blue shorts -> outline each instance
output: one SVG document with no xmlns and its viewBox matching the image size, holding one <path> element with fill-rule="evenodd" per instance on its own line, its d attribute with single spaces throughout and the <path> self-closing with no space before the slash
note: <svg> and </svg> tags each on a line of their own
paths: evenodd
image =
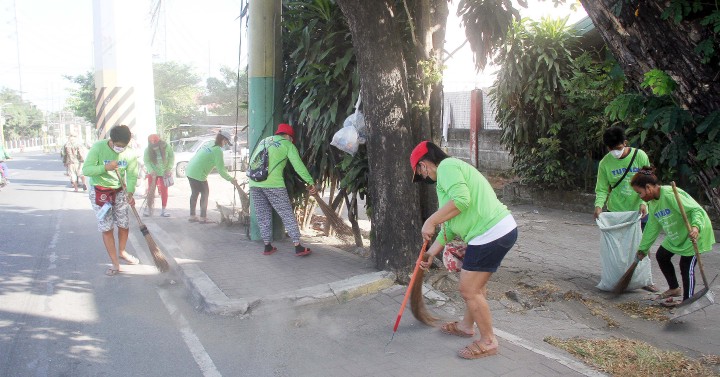
<svg viewBox="0 0 720 377">
<path fill-rule="evenodd" d="M 518 230 L 516 228 L 500 238 L 487 244 L 479 245 L 468 245 L 463 261 L 462 269 L 467 271 L 490 272 L 496 272 L 502 261 L 507 253 L 514 245 L 518 236 Z"/>
</svg>

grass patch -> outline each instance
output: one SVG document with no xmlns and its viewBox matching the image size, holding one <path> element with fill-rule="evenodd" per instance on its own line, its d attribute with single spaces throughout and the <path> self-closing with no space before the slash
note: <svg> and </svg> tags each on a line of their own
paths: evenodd
<svg viewBox="0 0 720 377">
<path fill-rule="evenodd" d="M 596 369 L 615 376 L 637 377 L 654 376 L 703 377 L 718 376 L 714 372 L 703 365 L 700 361 L 689 358 L 679 352 L 663 351 L 647 343 L 636 340 L 612 338 L 608 339 L 585 339 L 581 338 L 561 339 L 553 337 L 546 337 L 544 341 L 554 346 L 563 349 L 579 358 L 588 365 Z"/>
<path fill-rule="evenodd" d="M 652 321 L 666 321 L 670 318 L 667 315 L 667 310 L 656 306 L 650 306 L 635 302 L 627 302 L 616 305 L 619 309 L 633 318 L 641 318 Z"/>
</svg>

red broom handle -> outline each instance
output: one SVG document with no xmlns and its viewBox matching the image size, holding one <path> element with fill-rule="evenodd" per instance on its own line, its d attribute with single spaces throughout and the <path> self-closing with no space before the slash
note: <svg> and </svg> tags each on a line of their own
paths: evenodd
<svg viewBox="0 0 720 377">
<path fill-rule="evenodd" d="M 396 332 L 397 329 L 401 320 L 402 315 L 405 308 L 410 295 L 411 289 L 416 278 L 418 269 L 420 268 L 420 263 L 423 259 L 428 243 L 426 240 L 423 245 L 414 268 L 409 284 L 407 289 L 400 309 L 392 332 Z"/>
</svg>

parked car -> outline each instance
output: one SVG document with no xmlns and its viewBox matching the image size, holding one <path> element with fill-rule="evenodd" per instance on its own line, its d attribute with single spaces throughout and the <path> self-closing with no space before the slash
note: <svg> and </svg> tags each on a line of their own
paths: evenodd
<svg viewBox="0 0 720 377">
<path fill-rule="evenodd" d="M 192 137 L 171 141 L 170 143 L 175 153 L 175 172 L 177 177 L 182 178 L 186 177 L 186 169 L 187 165 L 190 160 L 200 148 L 213 146 L 215 139 L 215 135 L 208 135 L 206 136 Z M 245 171 L 247 168 L 247 157 L 248 153 L 247 148 L 237 145 L 234 147 L 226 145 L 223 150 L 225 167 L 229 171 Z M 232 149 L 237 147 L 237 153 Z M 233 161 L 237 161 L 236 165 Z"/>
</svg>

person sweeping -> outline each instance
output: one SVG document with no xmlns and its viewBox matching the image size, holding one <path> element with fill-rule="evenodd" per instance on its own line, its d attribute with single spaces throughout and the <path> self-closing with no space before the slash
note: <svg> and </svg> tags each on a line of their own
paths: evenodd
<svg viewBox="0 0 720 377">
<path fill-rule="evenodd" d="M 507 207 L 499 201 L 493 189 L 485 177 L 474 167 L 458 159 L 450 157 L 436 145 L 428 141 L 423 141 L 414 148 L 410 156 L 414 182 L 436 183 L 436 190 L 440 208 L 425 221 L 421 233 L 424 240 L 431 241 L 437 227 L 443 223 L 442 229 L 428 250 L 429 258 L 419 264 L 426 270 L 432 263 L 433 258 L 442 251 L 446 242 L 459 235 L 468 245 L 460 274 L 459 290 L 466 304 L 465 314 L 461 321 L 445 323 L 441 328 L 442 333 L 469 338 L 475 335 L 474 326 L 478 327 L 481 337 L 459 351 L 458 356 L 467 359 L 475 359 L 497 354 L 498 342 L 493 332 L 491 312 L 487 300 L 487 283 L 517 239 L 518 234 L 516 222 Z"/>
<path fill-rule="evenodd" d="M 209 197 L 209 186 L 207 180 L 209 174 L 215 167 L 222 178 L 236 185 L 238 184 L 236 179 L 229 175 L 224 165 L 223 147 L 227 144 L 232 145 L 231 136 L 227 131 L 220 131 L 216 136 L 214 145 L 210 147 L 204 147 L 199 149 L 189 162 L 186 168 L 186 174 L 191 188 L 190 205 L 190 216 L 188 221 L 204 224 L 213 223 L 207 216 L 207 212 Z M 200 217 L 196 217 L 196 208 L 198 197 L 200 197 Z"/>
<path fill-rule="evenodd" d="M 661 185 L 653 166 L 644 166 L 632 177 L 631 184 L 633 189 L 649 206 L 649 219 L 642 238 L 637 255 L 637 259 L 641 260 L 647 255 L 650 248 L 654 243 L 662 229 L 666 236 L 656 253 L 656 258 L 658 265 L 668 284 L 668 289 L 658 296 L 661 300 L 661 305 L 671 307 L 679 305 L 682 301 L 674 299 L 681 296 L 683 301 L 693 296 L 695 287 L 695 266 L 697 262 L 694 251 L 692 240 L 696 240 L 699 253 L 711 251 L 715 238 L 711 222 L 707 213 L 689 194 L 678 188 L 679 197 L 686 212 L 691 228 L 689 233 L 671 186 Z M 681 291 L 672 260 L 675 255 L 680 255 L 679 266 L 683 284 Z"/>
<path fill-rule="evenodd" d="M 306 184 L 308 192 L 313 195 L 317 192 L 314 186 L 314 181 L 301 159 L 298 150 L 293 143 L 295 134 L 293 128 L 288 124 L 279 124 L 275 135 L 267 137 L 259 142 L 250 160 L 254 160 L 266 149 L 268 156 L 268 168 L 267 179 L 260 181 L 250 179 L 249 183 L 250 189 L 250 197 L 253 202 L 257 221 L 264 244 L 263 255 L 271 255 L 278 250 L 271 245 L 272 233 L 272 213 L 273 209 L 277 212 L 294 244 L 296 256 L 303 257 L 311 254 L 311 250 L 300 243 L 300 232 L 285 184 L 283 173 L 288 161 Z"/>
<path fill-rule="evenodd" d="M 152 134 L 148 136 L 148 146 L 144 153 L 145 168 L 147 173 L 146 177 L 148 181 L 147 196 L 147 205 L 144 216 L 153 216 L 154 199 L 156 186 L 160 194 L 162 207 L 161 216 L 166 217 L 170 216 L 166 210 L 168 199 L 168 188 L 165 182 L 172 178 L 172 168 L 174 165 L 174 153 L 171 147 L 156 134 Z"/>
</svg>

